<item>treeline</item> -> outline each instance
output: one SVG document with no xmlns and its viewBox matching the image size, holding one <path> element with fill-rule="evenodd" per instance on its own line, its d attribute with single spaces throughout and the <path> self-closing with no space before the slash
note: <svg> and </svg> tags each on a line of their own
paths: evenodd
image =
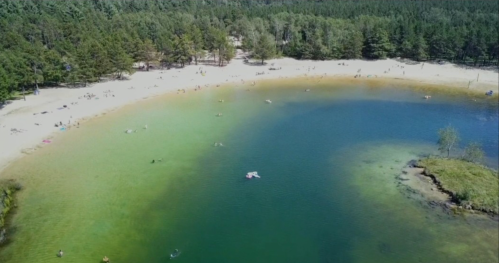
<svg viewBox="0 0 499 263">
<path fill-rule="evenodd" d="M 497 64 L 499 53 L 498 34 L 499 28 L 498 1 L 387 1 L 318 1 L 194 0 L 164 0 L 144 1 L 122 0 L 61 1 L 47 0 L 1 0 L 0 8 L 0 101 L 7 99 L 15 92 L 24 89 L 32 89 L 41 85 L 56 85 L 60 83 L 84 84 L 109 76 L 122 77 L 124 73 L 131 73 L 134 60 L 146 62 L 146 70 L 151 62 L 160 63 L 164 66 L 176 65 L 183 66 L 187 63 L 196 63 L 207 56 L 215 63 L 222 66 L 233 58 L 235 51 L 228 36 L 242 40 L 242 49 L 252 51 L 253 57 L 264 60 L 277 54 L 302 59 L 382 59 L 388 57 L 401 57 L 419 60 L 431 60 L 442 59 L 458 63 L 470 63 L 476 66 Z"/>
</svg>

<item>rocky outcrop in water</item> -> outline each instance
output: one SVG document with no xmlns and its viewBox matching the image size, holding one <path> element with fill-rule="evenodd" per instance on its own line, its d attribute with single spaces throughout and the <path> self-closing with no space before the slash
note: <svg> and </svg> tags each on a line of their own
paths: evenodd
<svg viewBox="0 0 499 263">
<path fill-rule="evenodd" d="M 13 194 L 22 188 L 20 185 L 11 180 L 6 181 L 1 181 L 0 184 L 0 244 L 5 243 L 8 239 L 6 228 L 6 219 L 9 213 L 13 207 L 15 207 Z"/>
</svg>

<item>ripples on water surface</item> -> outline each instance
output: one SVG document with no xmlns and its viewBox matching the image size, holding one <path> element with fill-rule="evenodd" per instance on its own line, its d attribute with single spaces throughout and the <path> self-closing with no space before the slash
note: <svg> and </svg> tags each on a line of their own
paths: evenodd
<svg viewBox="0 0 499 263">
<path fill-rule="evenodd" d="M 164 262 L 176 247 L 183 251 L 177 262 L 469 262 L 498 262 L 498 222 L 451 217 L 405 197 L 396 186 L 394 178 L 406 161 L 434 151 L 437 130 L 451 123 L 461 134 L 463 145 L 469 141 L 481 141 L 492 165 L 497 167 L 498 149 L 498 105 L 457 96 L 447 99 L 441 94 L 430 101 L 420 100 L 424 93 L 410 89 L 368 88 L 361 86 L 317 87 L 306 93 L 300 83 L 284 88 L 272 83 L 260 88 L 234 87 L 162 97 L 133 105 L 93 120 L 54 139 L 54 143 L 19 161 L 5 172 L 4 176 L 18 178 L 26 188 L 18 195 L 20 207 L 14 218 L 14 241 L 0 252 L 0 262 L 61 262 L 55 255 L 60 248 L 65 251 L 64 262 L 98 262 L 105 254 L 114 262 Z M 254 170 L 259 172 L 261 179 L 244 180 L 245 173 Z M 138 129 L 134 134 L 122 133 L 127 128 Z M 213 147 L 213 142 L 223 142 L 224 147 Z M 163 158 L 163 162 L 151 164 L 151 160 Z M 264 99 L 271 99 L 273 104 L 265 104 Z M 214 116 L 221 111 L 222 117 Z"/>
</svg>

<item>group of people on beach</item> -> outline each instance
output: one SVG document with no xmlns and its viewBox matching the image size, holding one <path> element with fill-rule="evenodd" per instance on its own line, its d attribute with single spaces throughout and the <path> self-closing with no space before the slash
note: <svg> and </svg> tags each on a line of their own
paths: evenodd
<svg viewBox="0 0 499 263">
<path fill-rule="evenodd" d="M 115 97 L 115 95 L 110 93 L 112 93 L 112 91 L 110 90 L 106 90 L 108 91 L 104 91 L 104 96 L 106 97 L 110 96 Z"/>
<path fill-rule="evenodd" d="M 198 72 L 197 70 L 196 73 L 197 74 L 202 74 L 203 76 L 208 72 L 206 70 L 204 71 L 203 72 L 202 67 L 200 67 Z"/>
<path fill-rule="evenodd" d="M 61 121 L 55 123 L 54 126 L 54 127 L 58 128 L 62 128 L 69 129 L 71 126 L 71 119 L 69 119 L 67 124 L 65 124 Z M 76 124 L 77 128 L 79 128 L 80 124 L 78 121 Z M 40 124 L 36 123 L 34 124 L 38 125 Z M 72 116 L 69 117 L 72 118 Z"/>
<path fill-rule="evenodd" d="M 85 98 L 89 100 L 94 98 L 98 98 L 97 97 L 95 94 L 91 93 L 88 93 L 84 95 L 83 94 L 83 98 Z M 78 98 L 81 99 L 81 97 Z"/>
</svg>

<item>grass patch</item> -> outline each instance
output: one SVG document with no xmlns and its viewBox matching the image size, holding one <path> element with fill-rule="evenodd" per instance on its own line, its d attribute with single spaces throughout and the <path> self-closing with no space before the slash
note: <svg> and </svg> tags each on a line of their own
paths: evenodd
<svg viewBox="0 0 499 263">
<path fill-rule="evenodd" d="M 4 180 L 0 181 L 0 231 L 1 231 L 5 224 L 5 219 L 13 204 L 13 195 L 14 193 L 22 188 L 21 185 L 11 180 Z"/>
<path fill-rule="evenodd" d="M 491 169 L 487 167 L 477 164 L 458 159 L 439 158 L 435 157 L 429 157 L 418 162 L 418 166 L 425 168 L 425 173 L 430 176 L 434 177 L 444 191 L 449 192 L 457 202 L 465 206 L 471 206 L 473 209 L 498 214 L 499 188 L 499 180 L 497 171 Z"/>
</svg>

